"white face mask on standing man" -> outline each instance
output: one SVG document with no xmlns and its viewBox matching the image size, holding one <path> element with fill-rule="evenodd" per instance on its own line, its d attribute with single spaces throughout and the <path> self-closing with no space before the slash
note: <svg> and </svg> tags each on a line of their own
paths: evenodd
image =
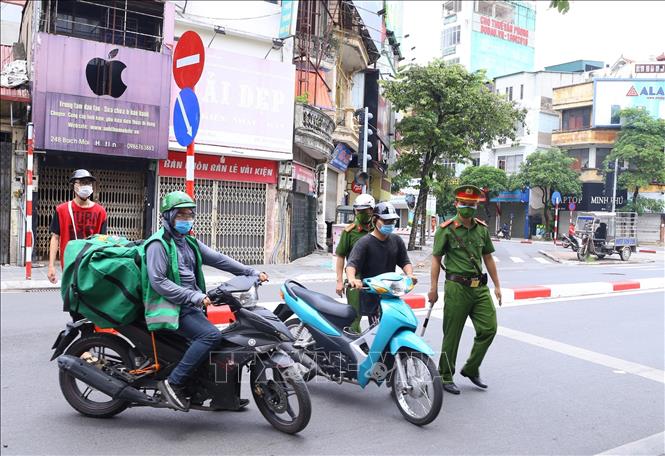
<svg viewBox="0 0 665 456">
<path fill-rule="evenodd" d="M 77 196 L 78 196 L 82 199 L 88 199 L 92 195 L 93 191 L 93 187 L 91 182 L 87 181 L 82 181 L 75 184 L 74 190 Z"/>
</svg>

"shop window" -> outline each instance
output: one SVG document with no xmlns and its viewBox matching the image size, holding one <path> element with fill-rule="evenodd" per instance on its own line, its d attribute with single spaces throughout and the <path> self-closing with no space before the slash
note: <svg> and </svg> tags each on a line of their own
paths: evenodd
<svg viewBox="0 0 665 456">
<path fill-rule="evenodd" d="M 589 149 L 587 148 L 585 149 L 572 149 L 567 152 L 569 156 L 575 159 L 575 161 L 571 166 L 573 169 L 579 171 L 583 169 L 587 169 L 589 166 Z"/>
<path fill-rule="evenodd" d="M 584 108 L 579 108 L 564 110 L 562 114 L 562 130 L 564 131 L 584 129 L 590 127 L 591 107 L 582 107 Z"/>
<path fill-rule="evenodd" d="M 41 31 L 101 42 L 154 51 L 160 51 L 162 39 L 164 3 L 155 1 L 115 0 L 106 2 L 87 0 L 65 1 L 45 0 Z"/>
</svg>

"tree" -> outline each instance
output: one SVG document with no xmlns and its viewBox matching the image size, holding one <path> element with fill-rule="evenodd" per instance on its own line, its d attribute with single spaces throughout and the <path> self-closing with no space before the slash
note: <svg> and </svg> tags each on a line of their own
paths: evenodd
<svg viewBox="0 0 665 456">
<path fill-rule="evenodd" d="M 604 162 L 604 168 L 607 169 L 610 163 L 612 170 L 615 159 L 628 162 L 629 168 L 619 173 L 618 184 L 627 189 L 632 190 L 633 196 L 633 201 L 637 202 L 640 187 L 648 186 L 653 183 L 665 183 L 665 120 L 652 118 L 647 111 L 639 108 L 629 108 L 621 111 L 622 126 L 613 149 Z"/>
<path fill-rule="evenodd" d="M 569 0 L 551 0 L 550 4 L 550 8 L 556 8 L 561 14 L 565 14 L 569 11 L 570 7 L 570 5 Z"/>
<path fill-rule="evenodd" d="M 542 191 L 543 217 L 546 227 L 550 227 L 550 204 L 552 192 L 558 191 L 563 195 L 577 196 L 582 192 L 578 174 L 570 167 L 575 160 L 556 147 L 544 150 L 538 150 L 527 156 L 526 160 L 521 164 L 520 171 L 510 183 L 524 187 L 538 188 Z"/>
<path fill-rule="evenodd" d="M 460 184 L 466 184 L 473 185 L 481 189 L 485 195 L 485 213 L 489 219 L 490 198 L 495 197 L 502 191 L 506 190 L 508 179 L 504 170 L 486 165 L 474 166 L 465 168 L 459 176 Z"/>
<path fill-rule="evenodd" d="M 391 101 L 396 110 L 403 112 L 406 116 L 395 125 L 402 137 L 397 146 L 404 151 L 393 167 L 395 172 L 419 179 L 419 190 L 414 217 L 414 227 L 421 221 L 423 229 L 427 197 L 437 176 L 446 176 L 446 163 L 457 162 L 467 159 L 471 151 L 478 150 L 498 139 L 515 139 L 515 124 L 524 120 L 525 111 L 517 109 L 513 103 L 489 90 L 489 82 L 482 71 L 470 73 L 460 65 L 447 64 L 440 60 L 435 60 L 426 66 L 410 65 L 398 73 L 396 79 L 382 82 L 385 97 Z M 409 242 L 409 250 L 415 249 L 416 230 L 412 230 Z M 421 230 L 421 245 L 424 244 L 424 230 Z"/>
</svg>

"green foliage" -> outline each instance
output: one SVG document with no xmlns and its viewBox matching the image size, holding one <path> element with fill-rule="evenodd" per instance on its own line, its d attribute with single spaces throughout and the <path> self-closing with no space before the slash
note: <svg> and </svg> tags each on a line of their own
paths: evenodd
<svg viewBox="0 0 665 456">
<path fill-rule="evenodd" d="M 619 212 L 635 212 L 640 215 L 647 213 L 661 213 L 665 212 L 665 203 L 662 201 L 638 196 L 638 198 L 633 200 L 628 201 L 626 205 L 622 208 L 616 210 Z"/>
<path fill-rule="evenodd" d="M 385 96 L 397 111 L 403 112 L 406 116 L 395 125 L 402 138 L 396 144 L 403 152 L 392 168 L 395 173 L 409 179 L 420 178 L 420 193 L 416 210 L 416 218 L 424 215 L 423 206 L 430 188 L 447 176 L 446 163 L 463 161 L 468 158 L 471 152 L 500 139 L 515 139 L 515 124 L 524 121 L 525 111 L 517 109 L 515 104 L 488 89 L 489 83 L 483 71 L 470 73 L 460 65 L 447 64 L 440 60 L 436 60 L 425 66 L 411 65 L 400 71 L 394 80 L 381 82 Z M 408 244 L 411 250 L 415 243 L 415 231 Z"/>
<path fill-rule="evenodd" d="M 620 172 L 618 179 L 618 185 L 633 191 L 633 199 L 637 198 L 640 187 L 647 186 L 655 182 L 660 183 L 665 183 L 665 120 L 652 118 L 645 110 L 637 108 L 629 108 L 621 111 L 622 127 L 614 147 L 604 163 L 605 168 L 616 159 L 628 161 L 629 169 Z"/>
<path fill-rule="evenodd" d="M 575 160 L 557 147 L 544 150 L 539 150 L 529 155 L 520 167 L 520 171 L 512 180 L 511 184 L 519 188 L 524 187 L 539 188 L 542 192 L 543 213 L 545 224 L 549 225 L 550 215 L 549 211 L 552 192 L 558 191 L 563 195 L 575 196 L 581 194 L 581 185 L 578 174 L 570 167 Z"/>
<path fill-rule="evenodd" d="M 457 184 L 452 184 L 452 179 L 454 176 L 454 170 L 451 168 L 446 168 L 440 172 L 432 182 L 432 191 L 437 201 L 436 210 L 437 214 L 448 217 L 455 214 L 456 212 L 454 205 L 455 200 L 453 191 Z"/>
<path fill-rule="evenodd" d="M 570 7 L 570 5 L 569 0 L 551 0 L 550 4 L 550 8 L 556 8 L 559 12 L 560 13 L 565 14 L 569 11 Z"/>
<path fill-rule="evenodd" d="M 496 197 L 498 193 L 507 189 L 508 178 L 504 170 L 486 165 L 474 166 L 465 168 L 460 175 L 460 184 L 463 185 L 469 184 L 483 189 L 487 188 L 491 197 Z"/>
<path fill-rule="evenodd" d="M 308 92 L 303 92 L 302 94 L 295 97 L 295 101 L 299 103 L 306 104 L 308 103 L 309 96 Z"/>
</svg>

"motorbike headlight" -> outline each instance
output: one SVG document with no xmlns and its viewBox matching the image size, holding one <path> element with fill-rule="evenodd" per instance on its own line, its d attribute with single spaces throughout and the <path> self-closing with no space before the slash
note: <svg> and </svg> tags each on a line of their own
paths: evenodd
<svg viewBox="0 0 665 456">
<path fill-rule="evenodd" d="M 255 286 L 244 292 L 230 293 L 243 307 L 251 307 L 255 306 L 258 302 L 258 294 L 257 287 Z"/>
<path fill-rule="evenodd" d="M 406 284 L 404 279 L 397 281 L 392 281 L 389 283 L 389 287 L 390 293 L 394 296 L 402 296 L 406 294 Z"/>
</svg>

